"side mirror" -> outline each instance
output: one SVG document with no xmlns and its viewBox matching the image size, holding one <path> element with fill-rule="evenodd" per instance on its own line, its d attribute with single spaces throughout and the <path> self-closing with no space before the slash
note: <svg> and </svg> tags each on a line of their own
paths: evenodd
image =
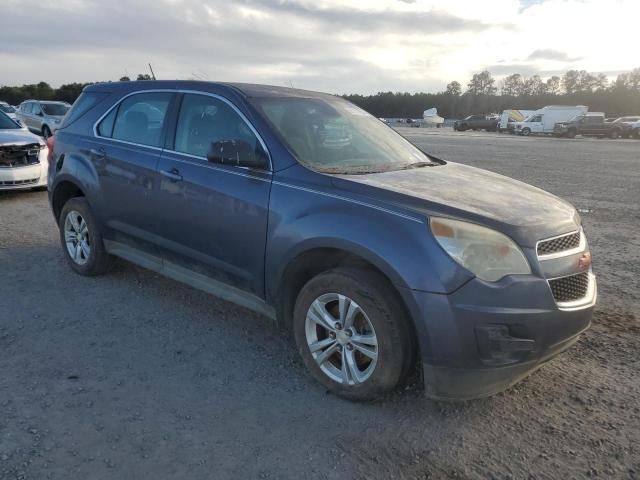
<svg viewBox="0 0 640 480">
<path fill-rule="evenodd" d="M 267 158 L 265 153 L 259 145 L 257 149 L 248 143 L 242 140 L 224 140 L 211 143 L 207 156 L 208 162 L 259 169 L 265 168 L 267 164 Z"/>
<path fill-rule="evenodd" d="M 45 115 L 43 113 L 42 111 L 38 111 L 40 112 L 36 113 L 36 115 L 41 117 Z"/>
</svg>

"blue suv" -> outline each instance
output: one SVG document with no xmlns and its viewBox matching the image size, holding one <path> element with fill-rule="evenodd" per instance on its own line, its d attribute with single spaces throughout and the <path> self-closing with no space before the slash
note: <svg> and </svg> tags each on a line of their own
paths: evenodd
<svg viewBox="0 0 640 480">
<path fill-rule="evenodd" d="M 597 294 L 589 250 L 577 211 L 569 203 L 536 188 L 484 170 L 443 161 L 419 150 L 385 124 L 349 102 L 327 94 L 271 86 L 183 81 L 102 83 L 85 89 L 50 142 L 49 198 L 59 229 L 63 250 L 71 269 L 84 276 L 105 273 L 117 256 L 273 318 L 292 334 L 306 368 L 326 389 L 349 399 L 373 399 L 397 388 L 418 368 L 430 398 L 465 399 L 491 395 L 508 387 L 575 342 L 589 325 Z"/>
</svg>

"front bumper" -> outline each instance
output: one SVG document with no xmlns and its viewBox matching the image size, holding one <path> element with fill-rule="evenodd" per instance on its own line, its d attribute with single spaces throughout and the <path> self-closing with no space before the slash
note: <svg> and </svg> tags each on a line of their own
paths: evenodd
<svg viewBox="0 0 640 480">
<path fill-rule="evenodd" d="M 45 148 L 39 152 L 39 163 L 25 166 L 0 168 L 0 190 L 7 190 L 26 189 L 47 186 L 48 165 L 47 156 L 49 151 Z"/>
<path fill-rule="evenodd" d="M 433 399 L 462 400 L 490 396 L 507 388 L 531 373 L 547 361 L 573 344 L 581 333 L 589 327 L 597 295 L 595 276 L 587 297 L 575 308 L 563 309 L 556 304 L 547 281 L 534 275 L 507 276 L 498 282 L 488 283 L 475 278 L 450 295 L 426 293 L 413 290 L 408 291 L 416 311 L 414 318 L 421 352 L 426 394 Z"/>
</svg>

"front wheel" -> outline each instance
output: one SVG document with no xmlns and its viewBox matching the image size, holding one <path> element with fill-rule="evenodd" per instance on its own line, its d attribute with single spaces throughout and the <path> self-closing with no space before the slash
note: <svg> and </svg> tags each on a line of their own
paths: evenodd
<svg viewBox="0 0 640 480">
<path fill-rule="evenodd" d="M 113 259 L 106 251 L 104 247 L 102 237 L 88 203 L 84 197 L 75 197 L 67 201 L 62 209 L 59 220 L 60 239 L 67 262 L 75 272 L 85 276 L 95 276 L 104 273 L 110 269 Z"/>
<path fill-rule="evenodd" d="M 566 135 L 567 138 L 575 138 L 576 136 L 576 131 L 574 130 L 569 130 Z"/>
<path fill-rule="evenodd" d="M 609 136 L 611 139 L 615 139 L 619 138 L 620 134 L 620 133 L 617 129 L 613 129 L 609 134 Z"/>
<path fill-rule="evenodd" d="M 339 268 L 317 275 L 303 287 L 297 299 L 294 311 L 294 334 L 297 347 L 308 371 L 330 392 L 351 400 L 371 400 L 391 391 L 403 382 L 413 362 L 414 350 L 407 319 L 403 313 L 403 308 L 390 292 L 390 285 L 377 273 L 356 269 Z"/>
<path fill-rule="evenodd" d="M 531 130 L 528 128 L 524 128 L 522 131 L 522 135 L 525 136 L 529 136 L 531 134 Z"/>
</svg>

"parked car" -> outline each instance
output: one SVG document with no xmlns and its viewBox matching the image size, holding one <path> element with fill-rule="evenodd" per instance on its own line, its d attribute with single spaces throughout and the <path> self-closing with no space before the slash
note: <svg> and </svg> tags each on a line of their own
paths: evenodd
<svg viewBox="0 0 640 480">
<path fill-rule="evenodd" d="M 453 127 L 455 131 L 476 130 L 496 131 L 498 127 L 499 120 L 500 119 L 493 115 L 470 115 L 462 120 L 456 121 Z"/>
<path fill-rule="evenodd" d="M 8 116 L 13 120 L 17 120 L 16 113 L 16 109 L 12 106 L 9 104 L 5 102 L 0 102 L 0 111 Z"/>
<path fill-rule="evenodd" d="M 24 129 L 14 120 L 0 110 L 0 190 L 5 190 L 35 188 L 42 188 L 47 186 L 48 158 L 48 150 L 43 140 Z"/>
<path fill-rule="evenodd" d="M 584 106 L 580 106 L 550 105 L 537 110 L 522 122 L 514 122 L 515 133 L 525 136 L 533 134 L 549 134 L 554 133 L 554 128 L 556 123 L 568 121 L 578 115 L 584 114 L 588 111 L 588 107 Z"/>
<path fill-rule="evenodd" d="M 608 137 L 615 139 L 624 135 L 627 136 L 631 129 L 630 125 L 616 122 L 605 122 L 605 117 L 604 113 L 598 112 L 591 112 L 577 116 L 567 122 L 557 123 L 554 128 L 554 136 L 561 137 L 574 138 L 576 135 Z"/>
<path fill-rule="evenodd" d="M 635 123 L 640 121 L 640 116 L 628 116 L 616 118 L 613 122 L 622 126 L 622 130 L 621 137 L 626 138 L 633 135 L 633 126 Z"/>
<path fill-rule="evenodd" d="M 350 399 L 373 399 L 401 385 L 420 361 L 427 395 L 435 398 L 458 399 L 488 396 L 508 387 L 575 342 L 589 325 L 597 294 L 589 250 L 578 212 L 569 203 L 541 190 L 494 173 L 438 159 L 419 150 L 393 130 L 353 104 L 335 96 L 280 87 L 184 81 L 101 83 L 86 88 L 53 138 L 49 178 L 49 198 L 60 233 L 61 246 L 70 268 L 83 276 L 105 273 L 114 255 L 266 315 L 291 332 L 307 370 L 328 390 Z M 160 123 L 151 122 L 145 111 L 161 111 Z"/>
<path fill-rule="evenodd" d="M 45 139 L 50 137 L 57 130 L 70 107 L 67 102 L 27 100 L 21 104 L 19 109 L 16 114 L 19 121 L 33 132 L 43 136 Z"/>
</svg>

